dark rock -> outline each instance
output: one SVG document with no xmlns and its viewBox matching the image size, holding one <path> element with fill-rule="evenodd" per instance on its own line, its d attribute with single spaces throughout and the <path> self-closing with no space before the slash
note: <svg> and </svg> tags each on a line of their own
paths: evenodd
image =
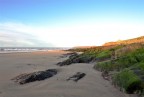
<svg viewBox="0 0 144 97">
<path fill-rule="evenodd" d="M 73 63 L 80 63 L 77 61 L 80 61 L 76 58 L 78 58 L 78 54 L 74 54 L 68 57 L 70 58 L 61 62 L 57 63 L 57 65 L 62 66 L 69 65 Z"/>
<path fill-rule="evenodd" d="M 78 55 L 80 54 L 75 54 L 71 55 L 68 59 L 61 62 L 57 63 L 57 65 L 62 66 L 69 65 L 73 63 L 88 63 L 94 61 L 94 57 L 89 56 L 82 54 Z"/>
<path fill-rule="evenodd" d="M 66 60 L 62 62 L 57 63 L 58 66 L 62 66 L 69 65 L 73 63 L 69 58 L 68 60 Z"/>
<path fill-rule="evenodd" d="M 44 80 L 53 76 L 57 74 L 57 70 L 55 69 L 50 69 L 43 71 L 39 71 L 31 73 L 28 73 L 22 74 L 12 79 L 13 81 L 14 79 L 14 82 L 21 84 L 25 84 L 31 82 Z"/>
<path fill-rule="evenodd" d="M 77 72 L 76 74 L 68 78 L 67 81 L 72 80 L 76 82 L 83 78 L 86 74 L 85 73 Z"/>
</svg>

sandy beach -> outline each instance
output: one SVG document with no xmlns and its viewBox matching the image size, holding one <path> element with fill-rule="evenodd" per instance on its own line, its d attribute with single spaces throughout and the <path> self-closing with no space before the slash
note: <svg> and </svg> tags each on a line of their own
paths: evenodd
<svg viewBox="0 0 144 97">
<path fill-rule="evenodd" d="M 102 78 L 100 72 L 93 69 L 93 64 L 83 64 L 85 63 L 78 64 L 74 64 L 67 66 L 60 67 L 55 64 L 59 62 L 66 59 L 67 58 L 63 58 L 59 57 L 63 54 L 67 53 L 68 52 L 60 51 L 46 51 L 44 52 L 34 52 L 22 53 L 18 53 L 0 54 L 0 97 L 129 97 L 129 96 L 121 92 L 113 86 L 107 81 Z M 48 79 L 41 81 L 32 82 L 27 84 L 21 85 L 18 84 L 12 81 L 11 79 L 19 75 L 19 74 L 32 72 L 37 71 L 45 70 L 48 69 L 57 69 L 58 73 L 54 76 Z M 68 81 L 66 79 L 75 74 L 77 72 L 82 72 L 86 74 L 86 76 L 77 82 L 71 81 L 72 80 Z"/>
</svg>

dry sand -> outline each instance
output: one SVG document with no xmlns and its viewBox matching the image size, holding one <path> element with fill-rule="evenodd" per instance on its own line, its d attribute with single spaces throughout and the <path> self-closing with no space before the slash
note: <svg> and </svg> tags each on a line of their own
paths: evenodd
<svg viewBox="0 0 144 97">
<path fill-rule="evenodd" d="M 92 68 L 94 64 L 73 64 L 69 66 L 66 66 L 60 67 L 56 65 L 55 64 L 65 59 L 66 58 L 60 58 L 60 56 L 67 52 L 59 51 L 48 51 L 50 52 L 46 52 L 18 53 L 4 54 L 0 54 L 0 97 L 128 97 L 128 95 L 126 95 L 115 88 L 107 81 L 102 78 L 100 72 L 96 71 Z M 51 69 L 51 68 L 59 70 L 58 74 L 51 78 L 42 81 L 38 81 L 30 83 L 24 85 L 20 85 L 16 83 L 14 83 L 11 79 L 20 74 L 42 70 Z M 69 81 L 65 80 L 77 72 L 81 72 L 86 73 L 86 76 L 77 82 Z"/>
</svg>

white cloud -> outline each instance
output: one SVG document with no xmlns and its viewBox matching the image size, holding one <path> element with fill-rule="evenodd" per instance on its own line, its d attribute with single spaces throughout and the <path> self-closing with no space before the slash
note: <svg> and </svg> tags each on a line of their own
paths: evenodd
<svg viewBox="0 0 144 97">
<path fill-rule="evenodd" d="M 51 46 L 55 46 L 47 42 L 41 40 L 36 36 L 30 32 L 32 30 L 28 30 L 29 27 L 22 24 L 7 23 L 3 23 L 3 25 L 1 22 L 0 27 L 0 46 L 14 46 L 18 47 L 21 46 L 26 47 L 24 46 L 31 47 L 38 47 L 38 46 L 42 47 L 42 46 L 46 47 Z"/>
<path fill-rule="evenodd" d="M 3 39 L 3 40 L 8 41 L 13 41 L 13 43 L 17 41 L 20 41 L 16 44 L 20 43 L 24 45 L 34 46 L 37 45 L 46 45 L 46 43 L 51 43 L 55 45 L 56 46 L 70 46 L 89 45 L 100 45 L 108 41 L 115 41 L 121 39 L 133 38 L 136 37 L 144 35 L 144 23 L 132 23 L 128 22 L 112 21 L 106 21 L 104 22 L 85 22 L 81 23 L 64 25 L 50 26 L 43 26 L 35 27 L 18 23 L 1 23 L 0 26 L 0 36 L 3 36 L 8 39 Z M 2 39 L 1 38 L 0 43 L 2 40 Z"/>
</svg>

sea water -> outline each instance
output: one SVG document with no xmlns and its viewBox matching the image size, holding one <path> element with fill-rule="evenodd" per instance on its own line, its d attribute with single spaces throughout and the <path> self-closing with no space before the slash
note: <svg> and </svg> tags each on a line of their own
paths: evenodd
<svg viewBox="0 0 144 97">
<path fill-rule="evenodd" d="M 10 53 L 23 52 L 30 52 L 43 51 L 57 50 L 66 50 L 70 48 L 66 47 L 0 47 L 0 53 Z"/>
</svg>

